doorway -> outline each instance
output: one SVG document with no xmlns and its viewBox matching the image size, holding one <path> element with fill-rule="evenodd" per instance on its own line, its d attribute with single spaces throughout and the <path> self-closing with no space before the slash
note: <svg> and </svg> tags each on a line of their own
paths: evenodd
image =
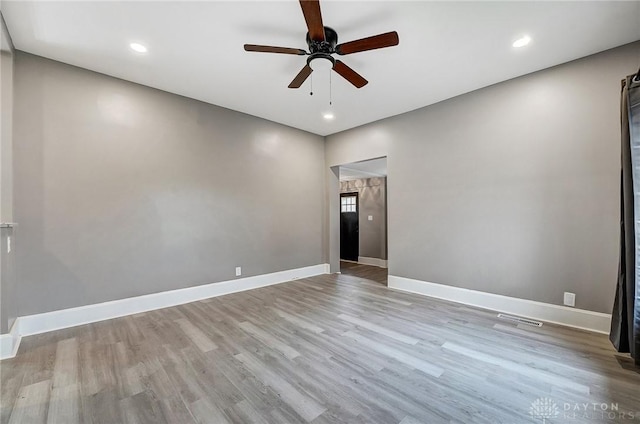
<svg viewBox="0 0 640 424">
<path fill-rule="evenodd" d="M 358 215 L 359 211 L 358 192 L 340 193 L 340 259 L 357 262 L 359 253 L 359 219 Z"/>
<path fill-rule="evenodd" d="M 387 278 L 387 159 L 383 157 L 369 160 L 341 165 L 337 167 L 338 189 L 334 198 L 339 204 L 334 206 L 336 220 L 335 235 L 339 230 L 339 269 L 341 273 L 386 284 Z"/>
</svg>

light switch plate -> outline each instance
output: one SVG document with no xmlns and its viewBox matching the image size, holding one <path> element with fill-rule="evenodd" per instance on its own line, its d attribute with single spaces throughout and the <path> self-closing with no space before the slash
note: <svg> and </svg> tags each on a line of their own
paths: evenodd
<svg viewBox="0 0 640 424">
<path fill-rule="evenodd" d="M 7 238 L 7 253 L 10 253 L 11 251 L 11 238 L 9 235 Z"/>
<path fill-rule="evenodd" d="M 373 216 L 372 215 L 368 215 L 368 219 L 369 221 L 373 221 Z"/>
<path fill-rule="evenodd" d="M 564 292 L 564 305 L 568 306 L 575 307 L 575 299 L 576 295 L 573 293 L 568 292 Z"/>
<path fill-rule="evenodd" d="M 241 268 L 242 267 L 236 267 L 235 270 L 235 275 L 237 276 L 241 276 L 242 273 Z"/>
</svg>

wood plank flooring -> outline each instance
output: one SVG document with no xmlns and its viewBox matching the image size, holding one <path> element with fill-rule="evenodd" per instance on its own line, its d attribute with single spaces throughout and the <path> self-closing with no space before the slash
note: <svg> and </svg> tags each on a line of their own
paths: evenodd
<svg viewBox="0 0 640 424">
<path fill-rule="evenodd" d="M 355 276 L 382 284 L 386 286 L 387 284 L 387 270 L 379 267 L 360 264 L 355 262 L 345 261 L 340 261 L 340 270 L 342 274 Z"/>
<path fill-rule="evenodd" d="M 382 285 L 386 279 L 385 269 L 358 265 L 340 275 L 326 275 L 200 301 L 194 303 L 24 338 L 16 358 L 0 362 L 0 422 L 14 424 L 42 423 L 61 424 L 86 423 L 387 423 L 542 423 L 542 419 L 530 415 L 531 402 L 547 397 L 558 406 L 558 416 L 546 419 L 546 423 L 640 422 L 640 373 L 626 356 L 616 354 L 605 336 L 546 324 L 541 328 L 521 326 L 497 319 L 494 313 L 388 289 Z M 617 404 L 616 416 L 604 414 L 601 406 L 577 406 L 594 403 Z M 565 412 L 565 403 L 575 408 Z"/>
</svg>

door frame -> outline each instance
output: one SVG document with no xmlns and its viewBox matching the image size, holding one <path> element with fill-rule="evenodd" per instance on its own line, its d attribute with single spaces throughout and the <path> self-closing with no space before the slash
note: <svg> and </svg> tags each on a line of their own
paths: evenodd
<svg viewBox="0 0 640 424">
<path fill-rule="evenodd" d="M 392 227 L 392 215 L 390 205 L 394 203 L 393 192 L 393 184 L 388 182 L 393 180 L 393 174 L 390 164 L 389 156 L 386 152 L 376 156 L 353 157 L 350 161 L 340 162 L 329 160 L 330 164 L 325 169 L 325 197 L 324 218 L 323 246 L 325 253 L 323 256 L 328 265 L 327 270 L 328 273 L 340 273 L 340 168 L 342 166 L 346 166 L 353 163 L 383 158 L 387 158 L 386 193 L 386 235 L 387 257 L 387 268 L 389 273 L 391 272 L 393 260 L 393 253 L 391 240 L 394 234 Z"/>
</svg>

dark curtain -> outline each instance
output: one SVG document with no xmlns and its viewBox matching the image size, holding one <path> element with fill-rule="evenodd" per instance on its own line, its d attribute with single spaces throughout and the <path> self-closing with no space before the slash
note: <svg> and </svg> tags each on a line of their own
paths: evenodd
<svg viewBox="0 0 640 424">
<path fill-rule="evenodd" d="M 636 364 L 640 366 L 640 268 L 640 248 L 636 244 L 636 239 L 640 239 L 640 222 L 636 224 L 633 211 L 638 210 L 640 214 L 640 72 L 638 77 L 632 76 L 625 79 L 622 83 L 621 108 L 621 126 L 622 158 L 621 189 L 620 253 L 618 281 L 612 317 L 610 339 L 618 351 L 630 353 Z"/>
</svg>

